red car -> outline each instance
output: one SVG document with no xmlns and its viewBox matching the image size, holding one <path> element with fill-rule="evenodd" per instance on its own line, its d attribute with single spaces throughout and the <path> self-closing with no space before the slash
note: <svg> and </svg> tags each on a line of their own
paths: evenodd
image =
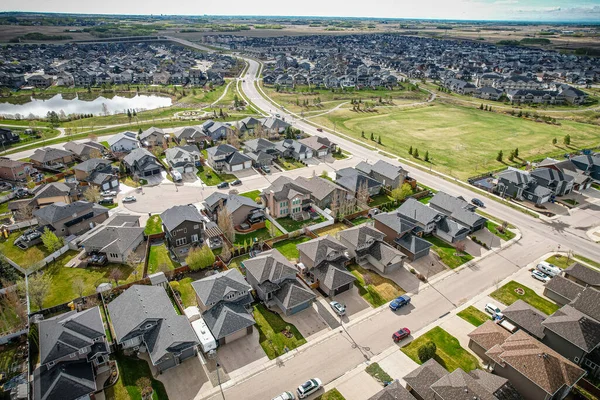
<svg viewBox="0 0 600 400">
<path fill-rule="evenodd" d="M 410 330 L 408 328 L 404 328 L 396 332 L 392 335 L 394 342 L 398 342 L 407 337 L 411 334 Z"/>
<path fill-rule="evenodd" d="M 317 128 L 318 133 L 319 132 L 323 132 L 323 129 L 321 128 Z"/>
</svg>

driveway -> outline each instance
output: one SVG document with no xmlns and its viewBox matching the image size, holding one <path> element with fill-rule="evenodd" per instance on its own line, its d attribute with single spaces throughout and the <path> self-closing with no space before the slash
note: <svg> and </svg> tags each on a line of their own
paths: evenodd
<svg viewBox="0 0 600 400">
<path fill-rule="evenodd" d="M 405 268 L 400 268 L 396 270 L 386 274 L 379 274 L 385 277 L 392 280 L 401 287 L 404 291 L 412 293 L 418 293 L 421 282 L 417 279 L 415 275 L 411 273 Z"/>
<path fill-rule="evenodd" d="M 464 239 L 465 249 L 466 252 L 474 257 L 480 257 L 483 253 L 487 252 L 487 249 L 486 249 L 482 246 L 469 239 L 465 240 Z"/>
<path fill-rule="evenodd" d="M 245 178 L 256 175 L 259 173 L 253 168 L 251 168 L 249 169 L 233 172 L 232 174 L 236 176 L 239 179 Z"/>
<path fill-rule="evenodd" d="M 315 334 L 324 330 L 329 330 L 329 326 L 320 315 L 315 305 L 311 305 L 311 307 L 296 314 L 289 316 L 280 315 L 285 321 L 294 325 L 305 338 Z"/>
<path fill-rule="evenodd" d="M 492 233 L 486 228 L 484 228 L 473 234 L 476 238 L 489 246 L 491 245 L 492 248 L 499 248 L 504 241 L 497 236 Z M 475 257 L 478 256 L 470 252 L 467 248 L 468 252 Z"/>
<path fill-rule="evenodd" d="M 334 315 L 328 302 L 325 298 L 321 297 L 317 297 L 317 300 L 313 303 L 313 307 L 319 315 L 328 325 L 332 330 L 340 326 L 340 320 L 338 316 Z"/>
<path fill-rule="evenodd" d="M 327 300 L 328 303 L 334 300 L 340 302 L 346 306 L 346 314 L 344 318 L 344 322 L 349 317 L 359 313 L 365 310 L 370 310 L 371 308 L 369 304 L 360 296 L 358 288 L 353 284 L 350 289 L 346 291 Z"/>
<path fill-rule="evenodd" d="M 317 158 L 313 157 L 312 158 L 301 160 L 308 166 L 315 166 L 320 164 L 321 162 L 321 160 Z"/>
<path fill-rule="evenodd" d="M 169 398 L 185 400 L 194 399 L 198 393 L 205 384 L 211 385 L 207 376 L 198 357 L 192 357 L 176 367 L 169 369 L 156 377 L 164 384 Z"/>
<path fill-rule="evenodd" d="M 254 327 L 252 334 L 236 340 L 219 347 L 217 351 L 219 360 L 222 366 L 229 375 L 233 371 L 263 358 L 268 361 L 267 357 L 259 342 L 259 331 Z"/>
<path fill-rule="evenodd" d="M 440 258 L 431 251 L 427 256 L 422 257 L 414 261 L 407 263 L 409 269 L 414 268 L 418 272 L 425 276 L 430 280 L 436 275 L 447 270 L 447 267 L 438 259 Z"/>
</svg>

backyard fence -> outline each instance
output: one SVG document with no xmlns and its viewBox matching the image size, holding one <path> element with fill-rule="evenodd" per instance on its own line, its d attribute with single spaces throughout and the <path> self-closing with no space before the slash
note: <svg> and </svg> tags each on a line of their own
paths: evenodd
<svg viewBox="0 0 600 400">
<path fill-rule="evenodd" d="M 49 255 L 39 262 L 33 265 L 31 269 L 28 270 L 27 275 L 31 274 L 39 270 L 54 261 L 59 257 L 66 253 L 70 248 L 69 244 L 66 244 L 58 250 Z"/>
</svg>

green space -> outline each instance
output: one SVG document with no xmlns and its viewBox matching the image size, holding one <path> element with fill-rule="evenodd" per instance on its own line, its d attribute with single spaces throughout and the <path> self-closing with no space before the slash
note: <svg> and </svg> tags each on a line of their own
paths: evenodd
<svg viewBox="0 0 600 400">
<path fill-rule="evenodd" d="M 0 214 L 8 213 L 8 202 L 4 202 L 6 203 L 0 203 Z"/>
<path fill-rule="evenodd" d="M 337 160 L 342 160 L 348 158 L 348 155 L 343 152 L 341 153 L 334 152 L 333 154 L 332 152 L 332 157 Z"/>
<path fill-rule="evenodd" d="M 179 285 L 177 290 L 180 294 L 182 303 L 185 308 L 196 305 L 196 295 L 191 283 L 195 280 L 189 276 L 178 281 Z"/>
<path fill-rule="evenodd" d="M 281 167 L 283 169 L 287 171 L 297 169 L 306 166 L 299 161 L 298 161 L 292 158 L 279 158 L 275 160 L 275 163 Z"/>
<path fill-rule="evenodd" d="M 423 197 L 418 200 L 420 202 L 424 204 L 428 204 L 433 197 L 433 195 L 430 195 Z"/>
<path fill-rule="evenodd" d="M 137 380 L 143 377 L 150 379 L 152 387 L 154 391 L 152 398 L 154 400 L 168 400 L 168 395 L 162 382 L 154 379 L 147 361 L 131 357 L 127 357 L 121 352 L 117 352 L 115 355 L 119 372 L 119 378 L 114 386 L 107 388 L 104 392 L 107 400 L 128 400 L 141 399 L 141 391 L 137 384 Z"/>
<path fill-rule="evenodd" d="M 386 382 L 392 382 L 393 380 L 390 375 L 385 372 L 378 363 L 375 362 L 366 367 L 365 371 L 374 378 L 378 381 L 383 384 Z"/>
<path fill-rule="evenodd" d="M 463 264 L 473 259 L 473 256 L 465 252 L 460 254 L 458 254 L 457 250 L 453 246 L 446 242 L 434 236 L 424 237 L 428 241 L 433 245 L 431 249 L 437 253 L 441 260 L 445 265 L 451 269 L 454 269 Z"/>
<path fill-rule="evenodd" d="M 482 209 L 478 208 L 474 211 L 478 214 L 490 220 L 495 222 L 499 225 L 502 225 L 504 222 L 493 216 L 489 214 L 482 211 L 480 210 Z M 516 229 L 516 226 L 513 225 L 509 223 L 507 223 L 507 227 L 511 229 Z"/>
<path fill-rule="evenodd" d="M 400 286 L 390 279 L 383 277 L 376 272 L 367 270 L 356 264 L 350 264 L 347 269 L 358 279 L 353 283 L 358 287 L 360 295 L 374 308 L 376 308 L 383 305 L 397 297 L 403 295 L 405 292 Z"/>
<path fill-rule="evenodd" d="M 266 226 L 249 233 L 241 234 L 236 232 L 235 236 L 234 245 L 238 245 L 251 244 L 255 241 L 265 241 L 271 238 L 270 231 L 269 229 L 271 224 L 269 220 L 265 221 Z M 275 237 L 283 234 L 276 226 L 275 228 Z"/>
<path fill-rule="evenodd" d="M 490 294 L 491 297 L 508 306 L 511 305 L 518 300 L 522 300 L 524 301 L 533 307 L 548 315 L 550 315 L 560 308 L 557 304 L 545 299 L 538 295 L 531 289 L 526 286 L 514 281 L 511 281 Z M 522 291 L 523 294 L 517 293 L 517 291 Z"/>
<path fill-rule="evenodd" d="M 148 265 L 148 274 L 152 274 L 160 271 L 164 272 L 178 268 L 180 264 L 172 260 L 166 245 L 163 243 L 159 245 L 153 245 L 150 247 Z"/>
<path fill-rule="evenodd" d="M 457 313 L 458 316 L 472 324 L 477 327 L 481 325 L 487 321 L 487 320 L 491 320 L 491 316 L 479 310 L 473 306 L 470 306 Z"/>
<path fill-rule="evenodd" d="M 330 390 L 319 396 L 314 399 L 316 400 L 345 400 L 345 399 L 342 395 L 337 389 L 334 388 Z"/>
<path fill-rule="evenodd" d="M 365 216 L 360 216 L 350 221 L 354 226 L 360 225 L 367 222 L 371 220 L 369 217 Z"/>
<path fill-rule="evenodd" d="M 23 268 L 26 269 L 30 268 L 41 261 L 50 254 L 42 244 L 37 245 L 24 250 L 23 250 L 14 245 L 14 241 L 23 233 L 18 231 L 10 234 L 8 238 L 1 237 L 0 242 L 0 253 L 14 262 Z"/>
<path fill-rule="evenodd" d="M 290 261 L 294 260 L 298 260 L 299 256 L 299 252 L 297 248 L 298 245 L 305 242 L 310 240 L 310 238 L 306 236 L 300 236 L 298 237 L 292 238 L 281 241 L 274 243 L 272 247 L 277 250 Z"/>
<path fill-rule="evenodd" d="M 493 222 L 488 220 L 486 223 L 486 226 L 489 231 L 501 239 L 505 241 L 508 241 L 514 238 L 516 235 L 515 233 L 507 229 L 504 229 L 502 233 L 499 229 L 500 228 L 501 230 L 501 226 Z"/>
<path fill-rule="evenodd" d="M 205 166 L 198 169 L 197 175 L 202 181 L 204 183 L 208 186 L 213 186 L 217 185 L 222 182 L 226 181 L 227 182 L 231 182 L 237 179 L 235 175 L 224 173 L 217 173 L 208 166 Z"/>
<path fill-rule="evenodd" d="M 327 235 L 334 236 L 339 232 L 343 230 L 348 229 L 348 227 L 345 223 L 341 222 L 337 222 L 333 224 L 316 230 L 315 229 L 314 233 L 319 236 L 325 236 Z"/>
<path fill-rule="evenodd" d="M 18 343 L 9 343 L 3 345 L 0 354 L 0 370 L 5 376 L 2 377 L 3 382 L 4 381 L 11 378 L 16 375 L 17 375 L 21 372 L 18 368 L 16 371 L 11 370 L 15 363 L 19 363 L 19 360 L 23 357 L 18 357 L 17 354 L 20 353 L 18 348 L 22 345 Z"/>
<path fill-rule="evenodd" d="M 241 193 L 240 196 L 246 197 L 254 201 L 260 196 L 261 192 L 260 190 L 252 190 L 254 191 L 244 192 L 246 193 Z"/>
<path fill-rule="evenodd" d="M 307 342 L 295 326 L 285 321 L 276 313 L 270 311 L 262 304 L 254 305 L 254 317 L 256 321 L 256 325 L 259 331 L 259 339 L 261 346 L 269 358 L 273 359 L 306 343 Z"/>
<path fill-rule="evenodd" d="M 293 232 L 308 226 L 313 225 L 325 221 L 325 218 L 321 215 L 316 219 L 310 219 L 303 221 L 294 221 L 290 216 L 277 219 L 277 221 L 285 230 L 289 232 Z"/>
<path fill-rule="evenodd" d="M 422 364 L 418 356 L 418 349 L 428 342 L 434 342 L 437 349 L 434 359 L 447 370 L 451 372 L 459 368 L 463 369 L 466 373 L 479 367 L 477 359 L 466 350 L 460 346 L 458 339 L 451 335 L 443 329 L 439 327 L 435 327 L 402 348 L 400 350 L 418 364 Z"/>
<path fill-rule="evenodd" d="M 162 232 L 162 220 L 160 216 L 161 215 L 156 214 L 151 216 L 146 223 L 145 229 L 144 232 L 145 235 L 150 235 L 157 234 Z"/>
<path fill-rule="evenodd" d="M 393 198 L 385 194 L 379 194 L 374 196 L 373 195 L 370 199 L 369 204 L 370 207 L 376 207 L 382 204 L 388 203 L 395 200 Z"/>
<path fill-rule="evenodd" d="M 376 113 L 358 113 L 345 108 L 312 119 L 312 121 L 332 129 L 335 123 L 336 130 L 360 140 L 362 130 L 368 136 L 372 131 L 381 137 L 382 145 L 378 146 L 374 140 L 370 144 L 400 156 L 410 158 L 415 161 L 461 179 L 504 167 L 511 164 L 507 159 L 509 152 L 515 148 L 519 147 L 519 157 L 516 161 L 541 159 L 547 156 L 562 154 L 575 148 L 587 148 L 597 145 L 597 126 L 564 120 L 560 120 L 560 125 L 547 124 L 494 112 L 484 112 L 475 107 L 467 107 L 438 103 L 430 105 L 412 108 L 385 108 Z M 422 154 L 420 159 L 413 158 L 407 153 L 411 146 Z M 562 138 L 568 133 L 571 137 L 571 147 L 567 148 L 562 145 Z M 503 150 L 506 164 L 495 161 L 499 150 Z M 422 161 L 425 151 L 429 151 L 430 162 Z M 552 145 L 553 138 L 558 138 L 559 145 Z"/>
<path fill-rule="evenodd" d="M 564 269 L 568 267 L 576 261 L 571 257 L 570 258 L 559 254 L 557 254 L 552 256 L 545 260 L 545 261 L 554 265 L 562 269 Z"/>
<path fill-rule="evenodd" d="M 574 257 L 577 259 L 586 263 L 597 269 L 600 269 L 600 263 L 592 260 L 590 259 L 577 254 Z"/>
<path fill-rule="evenodd" d="M 228 265 L 228 269 L 230 269 L 234 268 L 239 270 L 242 275 L 246 275 L 245 271 L 242 266 L 242 262 L 250 258 L 249 254 L 245 254 L 231 259 Z"/>
</svg>

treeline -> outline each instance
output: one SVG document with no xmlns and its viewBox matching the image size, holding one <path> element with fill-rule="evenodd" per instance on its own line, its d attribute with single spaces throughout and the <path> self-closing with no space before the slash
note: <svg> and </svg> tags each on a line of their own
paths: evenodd
<svg viewBox="0 0 600 400">
<path fill-rule="evenodd" d="M 74 38 L 69 35 L 50 35 L 39 32 L 32 32 L 12 39 L 11 38 L 10 42 L 17 43 L 23 40 L 33 40 L 31 41 L 37 40 L 48 41 L 69 40 Z"/>
</svg>

